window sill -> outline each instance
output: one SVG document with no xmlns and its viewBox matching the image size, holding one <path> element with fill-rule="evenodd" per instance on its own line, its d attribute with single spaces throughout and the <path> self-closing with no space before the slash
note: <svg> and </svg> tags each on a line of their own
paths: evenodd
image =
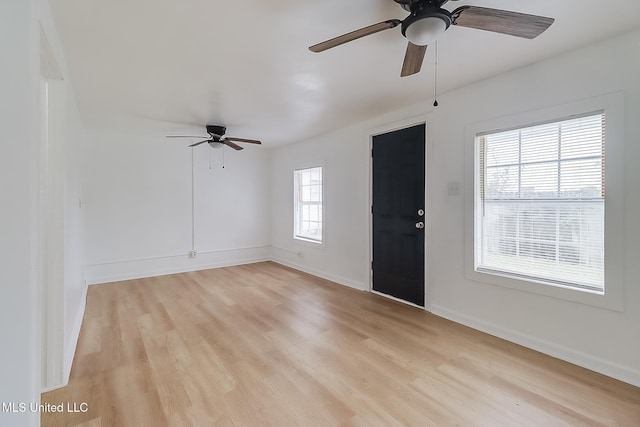
<svg viewBox="0 0 640 427">
<path fill-rule="evenodd" d="M 295 236 L 294 239 L 300 241 L 322 245 L 323 242 L 317 240 L 305 238 L 303 237 Z"/>
<path fill-rule="evenodd" d="M 571 288 L 542 281 L 530 280 L 526 280 L 497 272 L 476 271 L 471 268 L 468 268 L 465 275 L 467 279 L 477 282 L 504 287 L 529 293 L 541 295 L 569 301 L 603 308 L 621 312 L 623 307 L 622 295 L 616 295 L 613 291 L 607 292 L 599 292 L 585 289 Z"/>
<path fill-rule="evenodd" d="M 323 241 L 319 241 L 296 236 L 294 236 L 293 239 L 294 243 L 301 246 L 323 250 L 325 249 L 325 243 L 323 239 Z"/>
</svg>

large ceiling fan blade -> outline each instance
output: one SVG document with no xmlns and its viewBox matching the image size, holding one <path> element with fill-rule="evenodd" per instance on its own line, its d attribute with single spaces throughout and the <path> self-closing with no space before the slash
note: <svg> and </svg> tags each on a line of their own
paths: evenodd
<svg viewBox="0 0 640 427">
<path fill-rule="evenodd" d="M 453 24 L 458 26 L 478 29 L 510 35 L 529 39 L 533 39 L 543 33 L 554 21 L 554 19 L 546 17 L 503 10 L 472 6 L 462 6 L 452 12 Z"/>
<path fill-rule="evenodd" d="M 404 60 L 401 73 L 401 77 L 403 77 L 415 74 L 419 72 L 424 59 L 425 53 L 426 55 L 427 46 L 421 46 L 408 42 Z"/>
<path fill-rule="evenodd" d="M 224 140 L 227 141 L 234 141 L 247 143 L 258 144 L 262 144 L 262 142 L 258 140 L 241 138 L 233 137 L 225 137 Z"/>
<path fill-rule="evenodd" d="M 194 147 L 210 141 L 211 140 L 205 140 L 189 145 L 189 147 Z"/>
<path fill-rule="evenodd" d="M 203 136 L 199 135 L 200 136 L 188 135 L 167 135 L 166 138 L 207 138 L 207 136 Z"/>
<path fill-rule="evenodd" d="M 239 150 L 238 151 L 243 149 L 244 148 L 240 146 L 228 140 L 230 139 L 226 138 L 220 143 L 227 145 L 235 150 Z"/>
<path fill-rule="evenodd" d="M 326 50 L 363 37 L 369 35 L 385 30 L 396 27 L 397 25 L 401 24 L 402 20 L 391 19 L 356 30 L 351 32 L 314 45 L 308 48 L 310 51 L 318 53 Z"/>
</svg>

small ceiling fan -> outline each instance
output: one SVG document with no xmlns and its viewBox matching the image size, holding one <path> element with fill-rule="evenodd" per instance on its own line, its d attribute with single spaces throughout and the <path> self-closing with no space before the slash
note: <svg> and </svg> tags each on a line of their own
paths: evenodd
<svg viewBox="0 0 640 427">
<path fill-rule="evenodd" d="M 405 10 L 411 13 L 403 20 L 391 19 L 356 30 L 309 47 L 312 52 L 320 52 L 369 35 L 401 25 L 402 35 L 409 40 L 401 72 L 401 77 L 408 76 L 419 72 L 429 43 L 434 41 L 451 26 L 455 26 L 473 28 L 525 38 L 532 39 L 540 35 L 554 22 L 553 18 L 544 17 L 497 9 L 474 6 L 462 6 L 450 12 L 441 7 L 450 0 L 393 0 Z"/>
<path fill-rule="evenodd" d="M 238 142 L 256 144 L 263 144 L 258 140 L 225 136 L 226 128 L 218 125 L 207 125 L 206 130 L 209 135 L 208 137 L 204 136 L 174 135 L 166 136 L 168 138 L 208 138 L 190 145 L 188 147 L 194 147 L 208 142 L 210 146 L 217 149 L 223 145 L 227 145 L 235 150 L 241 150 L 244 148 L 234 143 L 234 141 Z"/>
</svg>

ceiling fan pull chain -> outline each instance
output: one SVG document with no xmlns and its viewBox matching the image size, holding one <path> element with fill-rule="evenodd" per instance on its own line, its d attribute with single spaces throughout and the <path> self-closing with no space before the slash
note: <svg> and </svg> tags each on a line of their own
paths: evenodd
<svg viewBox="0 0 640 427">
<path fill-rule="evenodd" d="M 225 168 L 225 146 L 223 146 L 222 149 L 222 168 Z"/>
<path fill-rule="evenodd" d="M 438 42 L 436 39 L 435 44 L 435 61 L 434 82 L 434 101 L 433 106 L 436 107 L 438 106 L 437 95 L 437 80 L 438 60 Z"/>
</svg>

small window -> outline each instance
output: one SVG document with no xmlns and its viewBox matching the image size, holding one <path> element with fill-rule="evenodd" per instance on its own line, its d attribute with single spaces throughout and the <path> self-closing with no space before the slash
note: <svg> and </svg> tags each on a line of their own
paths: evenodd
<svg viewBox="0 0 640 427">
<path fill-rule="evenodd" d="M 323 175 L 322 167 L 312 167 L 314 168 L 299 169 L 294 171 L 294 238 L 318 243 L 322 243 L 323 237 Z"/>
<path fill-rule="evenodd" d="M 601 111 L 576 117 L 531 126 L 485 133 L 476 135 L 476 169 L 474 261 L 475 271 L 598 293 L 604 293 L 605 239 L 605 161 L 605 114 Z"/>
</svg>

